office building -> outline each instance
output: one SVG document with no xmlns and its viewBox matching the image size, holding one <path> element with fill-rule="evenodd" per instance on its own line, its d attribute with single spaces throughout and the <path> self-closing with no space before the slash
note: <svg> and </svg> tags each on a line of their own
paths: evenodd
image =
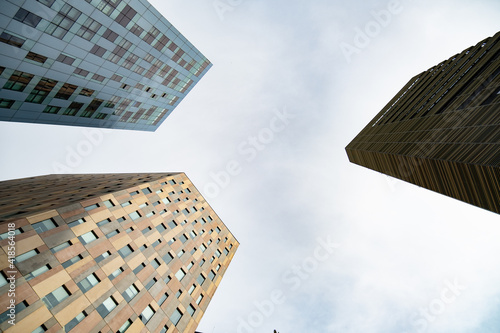
<svg viewBox="0 0 500 333">
<path fill-rule="evenodd" d="M 145 0 L 29 0 L 25 1 L 3 0 L 0 22 L 0 121 L 9 121 L 150 131 L 155 131 L 165 119 L 211 67 L 211 63 L 150 4 Z"/>
<path fill-rule="evenodd" d="M 0 331 L 8 333 L 21 332 L 169 332 L 194 332 L 215 292 L 238 247 L 239 243 L 200 194 L 184 173 L 116 174 L 52 175 L 0 182 L 0 310 Z M 13 302 L 16 324 L 12 326 L 9 306 Z M 12 276 L 15 275 L 15 295 L 10 294 Z M 15 242 L 15 253 L 8 247 L 11 241 Z"/>
<path fill-rule="evenodd" d="M 412 78 L 357 136 L 352 141 L 345 149 L 351 162 L 474 205 L 500 214 L 500 41 L 500 32 L 493 35 Z"/>
</svg>

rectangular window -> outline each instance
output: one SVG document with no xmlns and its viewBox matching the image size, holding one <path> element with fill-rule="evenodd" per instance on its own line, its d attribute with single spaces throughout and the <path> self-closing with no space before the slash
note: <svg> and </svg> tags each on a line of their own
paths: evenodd
<svg viewBox="0 0 500 333">
<path fill-rule="evenodd" d="M 177 225 L 177 223 L 176 222 L 172 220 L 172 222 L 171 220 L 168 224 L 171 229 L 174 229 Z"/>
<path fill-rule="evenodd" d="M 142 263 L 136 267 L 133 271 L 133 272 L 136 276 L 142 269 L 146 267 L 147 266 L 143 263 Z"/>
<path fill-rule="evenodd" d="M 139 292 L 138 288 L 134 285 L 136 284 L 132 284 L 130 287 L 125 290 L 122 294 L 123 298 L 125 299 L 127 303 L 131 301 Z"/>
<path fill-rule="evenodd" d="M 67 268 L 69 267 L 75 263 L 83 259 L 83 257 L 82 255 L 78 255 L 74 257 L 67 261 L 62 263 L 63 268 Z"/>
<path fill-rule="evenodd" d="M 188 237 L 184 234 L 183 233 L 180 237 L 181 242 L 184 244 L 188 239 Z"/>
<path fill-rule="evenodd" d="M 111 42 L 113 42 L 117 39 L 118 35 L 118 34 L 114 32 L 110 29 L 108 29 L 103 33 L 103 37 Z"/>
<path fill-rule="evenodd" d="M 112 296 L 110 296 L 100 305 L 96 309 L 103 319 L 104 318 L 113 310 L 113 309 L 117 307 L 118 303 Z"/>
<path fill-rule="evenodd" d="M 132 324 L 133 323 L 131 319 L 129 319 L 118 329 L 117 333 L 124 333 Z"/>
<path fill-rule="evenodd" d="M 159 307 L 160 306 L 165 302 L 169 295 L 166 293 L 164 293 L 158 302 Z"/>
<path fill-rule="evenodd" d="M 206 279 L 203 275 L 204 274 L 200 274 L 198 278 L 197 277 L 197 281 L 200 286 L 204 283 Z"/>
<path fill-rule="evenodd" d="M 188 313 L 192 316 L 193 316 L 196 310 L 190 303 L 189 306 L 187 308 Z"/>
<path fill-rule="evenodd" d="M 202 252 L 205 252 L 207 249 L 207 247 L 203 244 L 201 244 L 200 248 Z"/>
<path fill-rule="evenodd" d="M 196 285 L 193 284 L 188 291 L 189 294 L 191 295 L 194 291 L 196 289 Z"/>
<path fill-rule="evenodd" d="M 127 201 L 127 202 L 122 203 L 121 206 L 124 207 L 131 205 L 133 203 L 131 201 Z"/>
<path fill-rule="evenodd" d="M 92 96 L 95 91 L 95 90 L 90 89 L 86 88 L 82 88 L 82 89 L 79 93 L 79 95 L 87 96 L 88 97 Z"/>
<path fill-rule="evenodd" d="M 54 247 L 50 249 L 52 253 L 55 253 L 59 251 L 72 245 L 73 244 L 69 241 L 67 241 Z"/>
<path fill-rule="evenodd" d="M 157 280 L 158 279 L 154 278 L 148 282 L 145 287 L 148 290 L 152 288 L 153 286 L 157 281 Z"/>
<path fill-rule="evenodd" d="M 53 106 L 48 105 L 48 107 L 47 105 L 43 111 L 43 113 L 57 114 L 61 109 L 61 107 Z"/>
<path fill-rule="evenodd" d="M 199 266 L 202 267 L 206 261 L 205 259 L 202 259 Z"/>
<path fill-rule="evenodd" d="M 213 269 L 212 271 L 211 269 L 208 275 L 209 279 L 213 281 L 216 275 L 214 271 L 213 273 Z"/>
<path fill-rule="evenodd" d="M 61 62 L 68 65 L 72 65 L 76 59 L 70 56 L 66 55 L 62 53 L 56 58 L 56 61 Z M 87 73 L 88 75 L 88 72 Z"/>
<path fill-rule="evenodd" d="M 78 86 L 67 83 L 65 83 L 56 94 L 54 97 L 59 99 L 68 100 L 78 87 Z"/>
<path fill-rule="evenodd" d="M 0 42 L 6 43 L 7 44 L 12 45 L 19 48 L 22 47 L 25 41 L 25 39 L 18 37 L 17 37 L 6 32 L 2 32 L 0 35 Z"/>
<path fill-rule="evenodd" d="M 144 324 L 146 324 L 152 317 L 155 313 L 154 309 L 150 306 L 152 305 L 148 305 L 139 316 L 139 317 Z"/>
<path fill-rule="evenodd" d="M 85 293 L 91 289 L 100 282 L 100 280 L 95 273 L 93 273 L 89 275 L 81 281 L 77 283 L 77 285 L 83 293 Z"/>
<path fill-rule="evenodd" d="M 52 90 L 58 82 L 54 80 L 46 78 L 41 78 L 37 85 L 35 87 L 30 93 L 26 99 L 26 102 L 36 103 L 41 104 Z"/>
<path fill-rule="evenodd" d="M 171 262 L 174 258 L 170 252 L 167 253 L 167 254 L 162 257 L 165 262 L 166 264 L 167 262 L 167 264 Z"/>
<path fill-rule="evenodd" d="M 15 101 L 13 100 L 5 99 L 1 98 L 0 101 L 0 108 L 5 108 L 9 109 L 11 108 Z"/>
<path fill-rule="evenodd" d="M 177 308 L 176 309 L 172 315 L 171 314 L 170 321 L 175 325 L 177 325 L 182 317 L 183 315 L 181 311 Z"/>
<path fill-rule="evenodd" d="M 33 229 L 38 233 L 42 233 L 44 232 L 52 229 L 58 227 L 58 226 L 51 217 L 50 219 L 43 220 L 43 221 L 32 224 Z"/>
<path fill-rule="evenodd" d="M 96 44 L 96 45 L 92 46 L 94 47 L 90 50 L 90 54 L 91 53 L 97 56 L 102 57 L 105 53 L 106 51 L 107 50 L 102 47 Z"/>
<path fill-rule="evenodd" d="M 155 258 L 151 263 L 151 264 L 153 267 L 153 268 L 157 269 L 161 264 L 158 260 L 158 259 Z"/>
<path fill-rule="evenodd" d="M 117 229 L 116 229 L 111 232 L 107 234 L 106 235 L 106 236 L 108 239 L 118 234 L 119 234 L 119 230 Z"/>
<path fill-rule="evenodd" d="M 68 298 L 71 294 L 64 285 L 55 290 L 51 293 L 45 296 L 42 300 L 46 305 L 49 310 L 53 308 L 63 301 L 64 299 Z"/>
<path fill-rule="evenodd" d="M 6 239 L 10 236 L 18 235 L 19 234 L 23 233 L 23 232 L 22 228 L 17 228 L 19 229 L 15 229 L 12 233 L 12 231 L 10 231 L 10 235 L 9 236 L 9 231 L 4 233 L 0 234 L 0 240 Z"/>
<path fill-rule="evenodd" d="M 45 265 L 29 273 L 26 277 L 26 281 L 28 281 L 46 272 L 51 269 L 51 266 L 48 264 Z"/>
<path fill-rule="evenodd" d="M 109 208 L 113 207 L 115 206 L 113 202 L 111 200 L 107 200 L 103 202 L 106 207 Z"/>
<path fill-rule="evenodd" d="M 43 64 L 47 59 L 47 57 L 41 55 L 33 52 L 28 52 L 28 53 L 25 57 L 25 59 L 31 60 L 35 62 L 37 62 Z"/>
<path fill-rule="evenodd" d="M 42 19 L 41 17 L 30 12 L 22 8 L 19 8 L 19 9 L 15 15 L 14 14 L 14 19 L 18 21 L 34 28 L 36 28 L 36 27 L 41 20 Z"/>
<path fill-rule="evenodd" d="M 27 73 L 15 70 L 9 79 L 2 88 L 17 91 L 23 91 L 30 82 L 32 79 L 34 75 Z"/>
<path fill-rule="evenodd" d="M 84 311 L 83 311 L 80 313 L 74 318 L 64 326 L 64 328 L 65 332 L 69 332 L 71 330 L 77 325 L 84 319 L 87 317 L 87 313 Z"/>
<path fill-rule="evenodd" d="M 95 258 L 96 263 L 99 263 L 100 262 L 111 255 L 110 251 L 107 251 L 105 252 L 99 256 Z"/>
<path fill-rule="evenodd" d="M 81 27 L 76 34 L 81 37 L 89 41 L 92 39 L 92 38 L 102 26 L 101 24 L 94 20 L 89 17 L 82 25 Z"/>
<path fill-rule="evenodd" d="M 182 255 L 186 254 L 185 253 L 185 252 L 182 248 L 177 254 L 177 255 L 179 258 L 183 256 Z"/>
<path fill-rule="evenodd" d="M 134 251 L 130 245 L 126 245 L 118 251 L 122 258 L 124 258 L 131 254 Z"/>
<path fill-rule="evenodd" d="M 164 204 L 168 204 L 172 202 L 171 201 L 169 198 L 166 198 L 162 199 L 162 201 Z"/>
<path fill-rule="evenodd" d="M 80 68 L 76 68 L 73 73 L 80 76 L 85 77 L 89 74 L 89 71 L 84 70 Z"/>
<path fill-rule="evenodd" d="M 63 115 L 67 115 L 72 116 L 76 115 L 77 113 L 81 108 L 84 104 L 82 103 L 76 102 L 72 102 L 69 106 L 63 113 Z"/>
<path fill-rule="evenodd" d="M 197 304 L 199 305 L 203 299 L 204 298 L 203 294 L 200 294 L 196 301 L 196 305 Z"/>
<path fill-rule="evenodd" d="M 141 217 L 140 213 L 137 211 L 130 213 L 129 216 L 132 220 L 135 220 Z"/>
<path fill-rule="evenodd" d="M 98 239 L 97 235 L 93 232 L 95 231 L 90 231 L 78 237 L 81 243 L 84 245 L 88 244 Z"/>
<path fill-rule="evenodd" d="M 39 2 L 49 7 L 50 8 L 55 1 L 56 0 L 36 0 Z"/>
<path fill-rule="evenodd" d="M 80 16 L 81 12 L 70 5 L 66 3 L 61 9 L 56 16 L 52 21 L 46 28 L 45 32 L 59 39 L 63 39 L 64 37 L 71 28 L 76 21 Z"/>
<path fill-rule="evenodd" d="M 120 268 L 111 273 L 108 277 L 110 280 L 111 281 L 117 277 L 123 272 L 124 272 L 124 270 L 121 266 Z"/>
<path fill-rule="evenodd" d="M 97 226 L 101 227 L 111 222 L 112 221 L 108 218 L 109 219 L 106 219 L 96 223 L 97 225 Z"/>
<path fill-rule="evenodd" d="M 180 281 L 184 278 L 186 274 L 182 268 L 175 274 L 175 275 L 178 280 Z"/>
</svg>

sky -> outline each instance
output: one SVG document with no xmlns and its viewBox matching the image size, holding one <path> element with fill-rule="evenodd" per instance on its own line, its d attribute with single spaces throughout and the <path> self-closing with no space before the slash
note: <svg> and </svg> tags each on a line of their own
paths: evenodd
<svg viewBox="0 0 500 333">
<path fill-rule="evenodd" d="M 345 332 L 445 333 L 468 332 L 497 333 L 500 329 L 500 218 L 495 214 L 350 163 L 343 149 L 413 76 L 499 31 L 500 2 L 453 0 L 346 1 L 328 0 L 299 1 L 227 0 L 150 0 L 153 5 L 212 62 L 213 66 L 155 133 L 118 130 L 97 130 L 74 127 L 0 122 L 0 180 L 56 173 L 185 172 L 241 244 L 197 330 L 205 333 L 302 332 Z M 88 143 L 91 136 L 95 139 L 85 156 L 75 155 L 81 145 Z"/>
</svg>

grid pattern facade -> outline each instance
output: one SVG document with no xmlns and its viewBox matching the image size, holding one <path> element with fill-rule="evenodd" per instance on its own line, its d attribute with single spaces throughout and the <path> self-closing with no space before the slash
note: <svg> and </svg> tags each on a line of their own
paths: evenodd
<svg viewBox="0 0 500 333">
<path fill-rule="evenodd" d="M 37 177 L 0 182 L 2 196 L 16 188 L 32 201 L 39 202 L 38 210 L 15 195 L 3 201 L 0 210 L 0 308 L 7 309 L 11 298 L 15 300 L 16 325 L 9 324 L 8 310 L 0 314 L 0 331 L 9 332 L 158 332 L 194 332 L 238 247 L 238 242 L 183 173 L 157 174 L 71 175 Z M 9 262 L 9 238 L 12 234 L 15 239 L 15 263 Z M 8 296 L 12 270 L 16 277 L 15 298 Z M 59 201 L 59 196 L 76 191 L 71 201 Z M 15 206 L 21 213 L 13 215 L 10 206 Z M 45 206 L 49 202 L 61 202 L 52 207 Z"/>
<path fill-rule="evenodd" d="M 412 78 L 403 88 L 384 108 L 345 148 L 350 161 L 357 164 L 500 214 L 500 33 L 497 33 L 447 60 Z"/>
<path fill-rule="evenodd" d="M 0 120 L 150 131 L 155 131 L 165 119 L 211 67 L 211 63 L 152 6 L 145 0 L 29 0 L 23 1 L 1 0 L 2 10 L 0 17 Z"/>
</svg>

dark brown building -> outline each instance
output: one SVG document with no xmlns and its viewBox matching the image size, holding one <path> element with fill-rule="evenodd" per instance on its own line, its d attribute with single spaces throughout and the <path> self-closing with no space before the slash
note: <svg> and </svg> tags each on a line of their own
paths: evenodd
<svg viewBox="0 0 500 333">
<path fill-rule="evenodd" d="M 184 173 L 158 173 L 154 174 L 115 174 L 53 175 L 0 182 L 0 309 L 0 332 L 20 332 L 153 332 L 157 333 L 194 332 L 217 288 L 239 244 Z"/>
<path fill-rule="evenodd" d="M 500 214 L 500 32 L 488 38 L 412 78 L 367 126 L 345 148 L 350 161 L 371 169 Z"/>
</svg>

